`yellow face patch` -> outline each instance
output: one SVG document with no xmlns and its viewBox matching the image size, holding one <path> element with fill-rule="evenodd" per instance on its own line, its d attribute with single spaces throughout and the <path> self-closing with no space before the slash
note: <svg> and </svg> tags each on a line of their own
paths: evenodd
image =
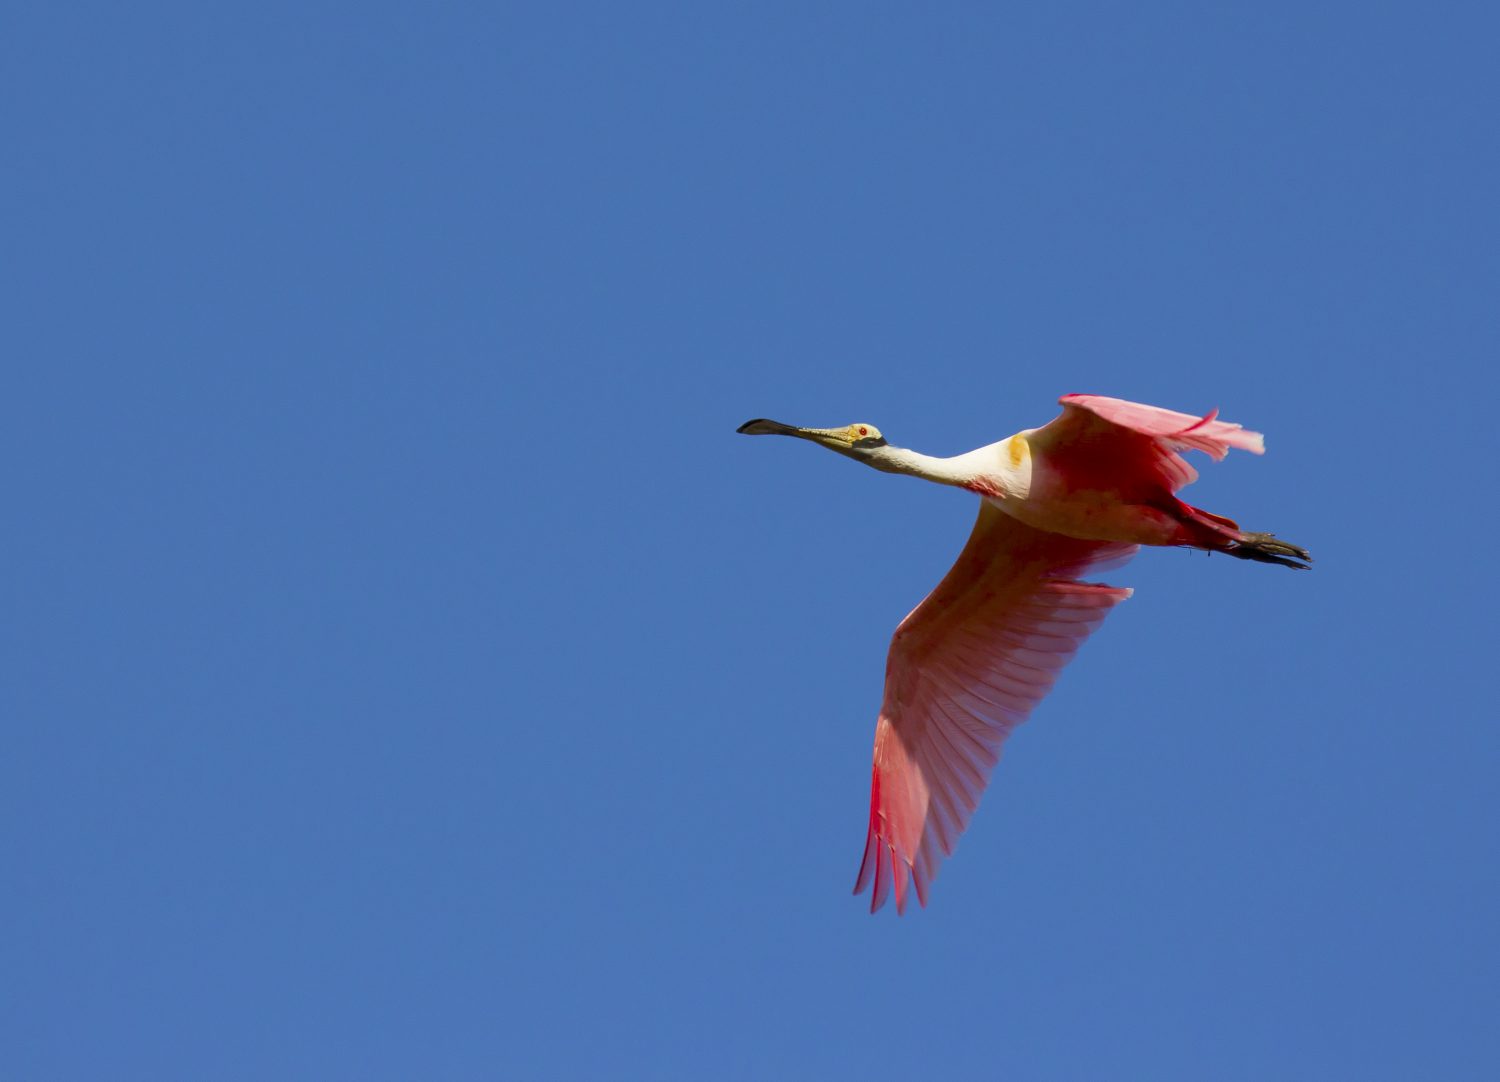
<svg viewBox="0 0 1500 1082">
<path fill-rule="evenodd" d="M 1007 447 L 1010 464 L 1014 468 L 1020 468 L 1029 455 L 1029 447 L 1024 437 L 1018 434 L 1012 437 L 1008 442 Z"/>
</svg>

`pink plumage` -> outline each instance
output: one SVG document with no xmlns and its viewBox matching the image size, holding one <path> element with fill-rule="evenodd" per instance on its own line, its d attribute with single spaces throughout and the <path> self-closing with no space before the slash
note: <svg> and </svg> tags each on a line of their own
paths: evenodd
<svg viewBox="0 0 1500 1082">
<path fill-rule="evenodd" d="M 943 582 L 898 626 L 889 651 L 884 699 L 876 729 L 869 829 L 856 894 L 873 883 L 872 913 L 894 889 L 898 912 L 905 910 L 908 873 L 922 905 L 942 859 L 950 855 L 973 814 L 1006 738 L 1050 689 L 1059 671 L 1113 606 L 1131 595 L 1131 591 L 1079 582 L 1062 576 L 1095 562 L 1128 557 L 1135 547 L 1071 539 L 1033 529 L 985 503 L 968 544 Z"/>
<path fill-rule="evenodd" d="M 745 423 L 741 433 L 790 435 L 811 440 L 884 471 L 907 474 L 966 489 L 983 497 L 976 526 L 954 566 L 929 596 L 899 624 L 889 649 L 884 696 L 876 728 L 867 838 L 854 892 L 872 889 L 872 913 L 894 895 L 901 913 L 912 890 L 925 907 L 932 883 L 975 811 L 1006 739 L 1044 696 L 1083 641 L 1131 590 L 1083 582 L 1076 576 L 1127 561 L 1141 544 L 1190 546 L 1243 559 L 1306 569 L 1307 551 L 1266 534 L 1243 532 L 1232 520 L 1185 504 L 1174 494 L 1198 476 L 1179 452 L 1196 449 L 1220 460 L 1233 448 L 1263 454 L 1262 435 L 1217 419 L 1217 410 L 1201 417 L 1101 396 L 1063 396 L 1063 414 L 1045 426 L 947 460 L 889 446 L 874 426 L 859 424 L 840 429 L 798 428 L 763 419 Z"/>
<path fill-rule="evenodd" d="M 1062 421 L 1068 422 L 1070 410 L 1085 410 L 1113 425 L 1160 440 L 1174 449 L 1193 449 L 1203 451 L 1216 460 L 1223 460 L 1231 447 L 1259 454 L 1264 454 L 1264 440 L 1261 433 L 1246 430 L 1239 424 L 1218 421 L 1216 409 L 1201 417 L 1104 396 L 1069 394 L 1058 400 L 1066 409 Z"/>
</svg>

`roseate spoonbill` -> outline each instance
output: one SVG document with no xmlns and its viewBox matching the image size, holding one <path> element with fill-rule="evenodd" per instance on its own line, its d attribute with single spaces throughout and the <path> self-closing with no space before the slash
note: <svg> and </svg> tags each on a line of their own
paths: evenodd
<svg viewBox="0 0 1500 1082">
<path fill-rule="evenodd" d="M 1074 394 L 1059 399 L 1064 412 L 1050 423 L 955 457 L 934 457 L 891 446 L 873 424 L 855 424 L 833 429 L 802 428 L 764 419 L 749 420 L 737 432 L 804 438 L 884 472 L 907 474 L 972 491 L 982 498 L 977 523 L 951 571 L 897 627 L 889 650 L 884 694 L 875 732 L 871 804 L 866 845 L 854 892 L 873 886 L 871 913 L 894 891 L 898 913 L 907 902 L 908 879 L 925 907 L 931 883 L 974 812 L 1005 739 L 1039 702 L 1082 641 L 1131 590 L 1078 581 L 1085 568 L 1122 564 L 1142 545 L 1190 547 L 1292 568 L 1308 569 L 1309 552 L 1266 533 L 1242 532 L 1233 520 L 1187 505 L 1174 495 L 1198 475 L 1177 451 L 1195 449 L 1221 461 L 1232 447 L 1263 454 L 1263 436 L 1209 415 L 1199 417 L 1108 397 Z"/>
</svg>

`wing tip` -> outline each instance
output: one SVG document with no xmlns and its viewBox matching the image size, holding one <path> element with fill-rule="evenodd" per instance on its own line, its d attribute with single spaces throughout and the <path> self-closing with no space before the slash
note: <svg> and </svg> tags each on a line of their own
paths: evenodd
<svg viewBox="0 0 1500 1082">
<path fill-rule="evenodd" d="M 855 897 L 874 886 L 868 911 L 873 915 L 883 908 L 894 894 L 896 913 L 904 916 L 910 896 L 908 885 L 914 891 L 920 907 L 925 909 L 928 904 L 930 875 L 925 874 L 917 863 L 909 862 L 897 855 L 894 844 L 882 838 L 873 825 L 868 832 L 865 852 L 852 892 Z"/>
</svg>

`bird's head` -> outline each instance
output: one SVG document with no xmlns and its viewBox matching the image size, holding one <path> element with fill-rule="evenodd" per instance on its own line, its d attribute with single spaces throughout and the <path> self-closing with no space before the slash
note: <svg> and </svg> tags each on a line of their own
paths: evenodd
<svg viewBox="0 0 1500 1082">
<path fill-rule="evenodd" d="M 738 433 L 752 435 L 786 435 L 808 440 L 855 459 L 869 461 L 874 453 L 888 445 L 876 426 L 865 423 L 858 423 L 836 428 L 808 428 L 793 426 L 762 418 L 749 421 L 737 428 Z"/>
</svg>

